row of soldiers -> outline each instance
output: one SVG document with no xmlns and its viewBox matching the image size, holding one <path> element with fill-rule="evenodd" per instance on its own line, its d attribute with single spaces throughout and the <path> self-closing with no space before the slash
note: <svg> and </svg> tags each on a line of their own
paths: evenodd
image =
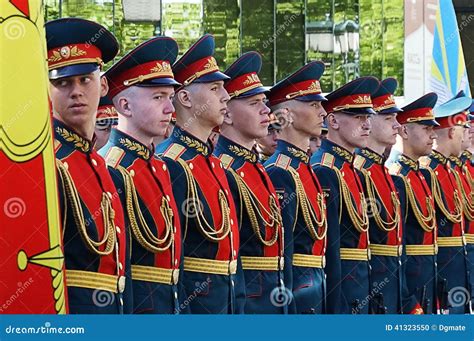
<svg viewBox="0 0 474 341">
<path fill-rule="evenodd" d="M 310 62 L 269 89 L 263 87 L 258 75 L 263 61 L 257 52 L 246 52 L 222 73 L 214 58 L 214 38 L 205 34 L 178 59 L 178 45 L 172 38 L 157 36 L 137 46 L 101 75 L 101 66 L 115 58 L 120 48 L 114 36 L 101 25 L 84 19 L 66 18 L 46 23 L 48 61 L 63 238 L 69 313 L 266 313 L 270 314 L 373 313 L 470 313 L 473 277 L 474 241 L 472 134 L 468 127 L 471 99 L 461 96 L 433 110 L 437 97 L 431 92 L 400 110 L 393 98 L 398 83 L 393 79 L 358 78 L 324 97 L 319 81 L 324 71 L 324 63 Z M 96 151 L 94 129 L 99 98 L 108 95 L 119 118 L 105 145 Z M 271 134 L 278 129 L 275 151 L 263 163 L 255 150 L 255 142 Z M 404 148 L 388 172 L 382 154 L 400 135 Z M 311 137 L 320 136 L 325 123 L 328 135 L 311 157 L 308 153 Z M 215 147 L 208 140 L 215 127 L 221 128 Z M 98 295 L 106 292 L 112 299 L 106 304 L 98 301 Z M 468 296 L 460 305 L 456 298 L 459 290 Z M 173 114 L 177 125 L 169 132 Z M 427 157 L 421 168 L 419 159 Z M 271 112 L 279 121 L 273 122 Z"/>
</svg>

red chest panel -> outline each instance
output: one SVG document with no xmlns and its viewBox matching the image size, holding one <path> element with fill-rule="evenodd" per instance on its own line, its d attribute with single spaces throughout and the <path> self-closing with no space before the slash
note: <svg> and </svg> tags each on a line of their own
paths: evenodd
<svg viewBox="0 0 474 341">
<path fill-rule="evenodd" d="M 345 162 L 340 170 L 342 178 L 346 183 L 351 195 L 351 197 L 359 215 L 365 214 L 363 205 L 362 200 L 361 193 L 363 193 L 362 185 L 359 178 L 351 164 L 347 162 Z M 358 247 L 364 249 L 368 247 L 368 231 L 364 233 L 361 231 Z"/>
<path fill-rule="evenodd" d="M 376 200 L 380 200 L 384 210 L 386 210 L 390 217 L 394 217 L 397 213 L 401 215 L 400 207 L 398 207 L 398 212 L 394 212 L 396 208 L 392 201 L 392 193 L 396 193 L 395 186 L 386 166 L 374 163 L 367 171 L 370 171 L 370 178 L 376 190 Z M 387 232 L 387 245 L 398 245 L 401 243 L 402 229 L 402 222 L 400 218 L 398 227 L 392 230 Z"/>
<path fill-rule="evenodd" d="M 300 178 L 303 185 L 306 196 L 308 199 L 316 214 L 318 219 L 322 219 L 321 218 L 322 213 L 320 209 L 320 205 L 317 199 L 318 195 L 322 195 L 323 191 L 322 190 L 319 182 L 313 170 L 310 166 L 301 162 L 297 170 L 296 170 Z M 312 255 L 324 255 L 326 246 L 326 237 L 320 240 L 315 240 L 312 249 Z M 322 233 L 322 231 L 318 231 L 318 235 Z"/>
<path fill-rule="evenodd" d="M 246 184 L 264 208 L 264 210 L 260 209 L 259 211 L 265 221 L 270 221 L 270 199 L 272 196 L 279 208 L 279 203 L 277 197 L 276 192 L 270 179 L 263 165 L 259 163 L 254 164 L 249 162 L 245 162 L 242 167 L 236 170 L 236 172 Z M 279 240 L 271 246 L 263 246 L 264 250 L 264 256 L 268 257 L 279 256 L 283 255 L 283 248 L 282 227 L 278 225 Z M 265 239 L 267 240 L 271 238 L 274 233 L 274 228 L 266 225 L 265 230 Z"/>
<path fill-rule="evenodd" d="M 115 213 L 114 221 L 117 233 L 116 232 L 119 248 L 119 261 L 122 265 L 119 271 L 119 275 L 123 275 L 125 262 L 125 233 L 124 229 L 125 225 L 121 203 L 114 184 L 106 167 L 104 159 L 94 151 L 89 154 L 74 151 L 66 157 L 61 160 L 67 167 L 76 187 L 78 193 L 83 203 L 87 207 L 88 213 L 84 212 L 86 223 L 86 228 L 90 236 L 98 236 L 96 240 L 101 240 L 104 234 L 104 223 L 102 215 L 101 202 L 103 192 L 111 198 L 112 206 Z M 115 250 L 109 256 L 102 256 L 100 261 L 99 272 L 107 274 L 117 275 L 117 267 L 115 255 Z M 67 249 L 67 241 L 65 241 L 65 249 Z M 93 225 L 89 222 L 91 218 Z"/>
<path fill-rule="evenodd" d="M 173 196 L 170 177 L 166 164 L 163 161 L 153 158 L 148 162 L 142 159 L 138 158 L 127 169 L 130 173 L 135 174 L 133 178 L 134 184 L 138 195 L 145 204 L 149 213 L 153 218 L 157 233 L 157 238 L 163 238 L 165 233 L 164 229 L 165 223 L 161 208 L 163 198 L 168 201 L 173 213 L 174 252 L 169 248 L 155 256 L 155 266 L 162 268 L 174 268 L 179 267 L 181 254 L 181 233 L 180 222 L 178 218 L 179 211 Z"/>
<path fill-rule="evenodd" d="M 223 221 L 218 194 L 220 190 L 224 192 L 230 211 L 231 229 L 230 238 L 225 238 L 219 242 L 219 247 L 216 258 L 218 260 L 229 260 L 230 250 L 238 250 L 239 246 L 239 235 L 237 218 L 235 206 L 230 191 L 226 176 L 220 160 L 214 156 L 210 156 L 206 159 L 203 155 L 198 155 L 190 160 L 186 161 L 197 184 L 203 195 L 212 215 L 212 220 L 215 228 L 219 228 Z M 232 254 L 233 260 L 237 257 Z"/>
</svg>

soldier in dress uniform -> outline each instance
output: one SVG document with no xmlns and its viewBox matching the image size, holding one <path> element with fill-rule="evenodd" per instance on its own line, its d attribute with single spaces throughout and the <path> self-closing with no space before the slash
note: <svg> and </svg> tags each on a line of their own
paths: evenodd
<svg viewBox="0 0 474 341">
<path fill-rule="evenodd" d="M 369 221 L 367 211 L 367 205 L 362 185 L 353 165 L 354 152 L 356 148 L 363 148 L 367 146 L 370 129 L 369 117 L 374 113 L 372 106 L 371 97 L 379 87 L 379 81 L 372 77 L 365 77 L 354 80 L 326 96 L 328 101 L 323 104 L 328 115 L 325 120 L 329 130 L 327 139 L 323 141 L 321 147 L 311 158 L 311 163 L 320 182 L 326 198 L 327 206 L 328 227 L 327 260 L 326 271 L 328 283 L 327 305 L 329 313 L 360 314 L 365 314 L 369 312 L 369 262 L 370 255 L 368 235 Z"/>
<path fill-rule="evenodd" d="M 96 140 L 95 146 L 94 146 L 96 150 L 100 150 L 107 142 L 109 138 L 112 128 L 116 126 L 118 122 L 118 114 L 114 106 L 112 100 L 107 96 L 103 96 L 105 97 L 101 97 L 97 111 L 95 130 Z"/>
<path fill-rule="evenodd" d="M 210 35 L 204 35 L 172 66 L 176 81 L 184 85 L 176 91 L 174 100 L 177 122 L 171 137 L 157 147 L 157 153 L 162 155 L 170 171 L 175 198 L 179 209 L 184 243 L 184 271 L 182 280 L 188 298 L 180 303 L 180 308 L 189 305 L 192 313 L 210 313 L 221 314 L 241 312 L 245 298 L 243 277 L 243 273 L 238 271 L 239 229 L 235 206 L 223 166 L 219 159 L 212 155 L 212 148 L 207 140 L 213 128 L 222 124 L 229 97 L 224 87 L 224 83 L 229 77 L 220 72 L 213 56 L 214 50 L 214 38 Z"/>
<path fill-rule="evenodd" d="M 376 114 L 370 118 L 372 127 L 367 148 L 359 149 L 354 159 L 354 167 L 359 170 L 367 199 L 369 215 L 369 234 L 371 257 L 369 262 L 371 266 L 370 283 L 373 292 L 371 309 L 372 313 L 386 313 L 390 314 L 418 312 L 420 307 L 414 296 L 406 297 L 407 291 L 404 269 L 402 265 L 403 249 L 403 236 L 400 203 L 396 189 L 388 170 L 384 165 L 385 159 L 383 155 L 386 148 L 394 145 L 400 124 L 396 120 L 397 114 L 402 111 L 396 104 L 393 96 L 398 84 L 395 78 L 387 78 L 381 82 L 379 89 L 372 97 L 373 108 Z"/>
<path fill-rule="evenodd" d="M 117 62 L 105 73 L 110 87 L 109 93 L 120 115 L 117 128 L 112 130 L 109 142 L 99 151 L 106 161 L 120 195 L 125 212 L 126 228 L 132 239 L 131 261 L 134 313 L 175 313 L 179 311 L 178 291 L 179 271 L 181 260 L 181 232 L 178 209 L 174 199 L 169 172 L 165 162 L 155 157 L 153 139 L 166 133 L 174 108 L 172 102 L 175 87 L 181 85 L 174 80 L 171 66 L 178 54 L 178 46 L 174 39 L 166 37 L 155 37 L 141 44 Z"/>
<path fill-rule="evenodd" d="M 400 199 L 403 225 L 404 242 L 407 258 L 406 263 L 406 279 L 409 295 L 414 295 L 421 306 L 419 313 L 430 314 L 437 311 L 436 290 L 437 266 L 436 262 L 437 246 L 436 238 L 437 232 L 436 212 L 426 173 L 422 173 L 418 159 L 431 153 L 434 140 L 437 136 L 433 128 L 439 124 L 435 120 L 432 109 L 437 101 L 437 94 L 429 93 L 402 108 L 403 112 L 398 113 L 397 121 L 403 126 L 398 130 L 403 142 L 403 149 L 396 162 L 391 165 L 389 169 L 394 181 Z"/>
<path fill-rule="evenodd" d="M 100 76 L 100 70 L 103 64 L 111 60 L 117 55 L 119 47 L 115 37 L 101 25 L 90 21 L 76 18 L 65 18 L 49 22 L 45 25 L 47 42 L 50 92 L 54 121 L 55 150 L 57 161 L 60 203 L 61 212 L 63 216 L 63 234 L 70 313 L 120 313 L 129 309 L 131 305 L 124 303 L 125 288 L 126 242 L 122 206 L 115 187 L 104 160 L 94 149 L 94 130 L 96 115 L 100 97 L 106 95 L 108 88 L 106 79 Z M 99 37 L 92 42 L 90 37 Z"/>
<path fill-rule="evenodd" d="M 452 299 L 462 287 L 467 290 L 469 280 L 467 252 L 464 234 L 465 222 L 463 212 L 463 201 L 461 189 L 456 181 L 456 177 L 449 164 L 449 156 L 461 154 L 464 133 L 468 120 L 466 112 L 473 101 L 466 97 L 460 97 L 449 101 L 435 108 L 434 110 L 436 121 L 440 124 L 435 128 L 437 134 L 436 147 L 428 157 L 422 158 L 421 165 L 429 172 L 428 183 L 435 200 L 436 218 L 438 227 L 437 232 L 438 253 L 437 257 L 438 269 L 438 299 L 441 311 L 445 313 L 464 313 L 468 311 L 468 300 L 465 300 L 466 305 L 458 304 Z"/>
<path fill-rule="evenodd" d="M 263 137 L 256 140 L 255 148 L 257 153 L 258 153 L 259 159 L 261 163 L 265 163 L 269 158 L 276 151 L 278 136 L 280 131 L 280 127 L 279 122 L 275 115 L 272 113 L 269 114 L 270 119 L 267 132 L 267 135 Z"/>
<path fill-rule="evenodd" d="M 283 273 L 284 260 L 282 220 L 276 192 L 264 167 L 258 160 L 258 155 L 252 150 L 256 139 L 267 135 L 270 109 L 266 105 L 265 89 L 258 76 L 262 63 L 262 57 L 256 52 L 248 52 L 235 61 L 225 72 L 231 79 L 225 82 L 225 87 L 231 98 L 214 154 L 219 158 L 227 171 L 227 175 L 231 188 L 239 219 L 240 243 L 240 256 L 244 273 L 246 298 L 244 312 L 248 314 L 259 313 L 274 314 L 287 313 L 290 300 L 279 300 L 285 293 Z"/>
<path fill-rule="evenodd" d="M 269 104 L 281 123 L 282 128 L 280 133 L 276 152 L 266 161 L 265 166 L 278 195 L 282 212 L 285 243 L 285 263 L 284 268 L 285 284 L 289 289 L 286 295 L 295 300 L 297 313 L 318 314 L 325 312 L 325 298 L 326 290 L 324 270 L 325 262 L 327 223 L 325 202 L 320 184 L 310 165 L 308 151 L 310 137 L 320 132 L 325 113 L 321 103 L 327 99 L 322 95 L 319 80 L 324 71 L 324 64 L 320 62 L 310 62 L 272 87 L 269 94 Z"/>
</svg>

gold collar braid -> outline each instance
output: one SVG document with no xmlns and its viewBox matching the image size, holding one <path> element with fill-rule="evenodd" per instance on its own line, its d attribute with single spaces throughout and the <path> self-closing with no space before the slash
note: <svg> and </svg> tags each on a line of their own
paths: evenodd
<svg viewBox="0 0 474 341">
<path fill-rule="evenodd" d="M 164 229 L 164 236 L 160 240 L 159 235 L 158 226 L 156 223 L 157 236 L 155 236 L 146 222 L 139 203 L 135 185 L 129 172 L 123 166 L 118 166 L 117 168 L 122 175 L 124 181 L 126 197 L 126 211 L 128 215 L 133 235 L 139 244 L 148 251 L 154 253 L 162 252 L 168 250 L 174 241 L 173 212 L 169 205 L 167 198 L 163 195 L 160 210 L 165 223 Z"/>
<path fill-rule="evenodd" d="M 115 223 L 114 222 L 115 213 L 112 207 L 111 199 L 106 193 L 102 193 L 101 205 L 101 209 L 104 225 L 104 235 L 101 241 L 97 242 L 95 241 L 88 235 L 83 210 L 81 204 L 81 200 L 73 180 L 69 172 L 64 164 L 60 160 L 56 160 L 56 164 L 61 181 L 65 191 L 65 201 L 69 201 L 71 205 L 73 217 L 80 234 L 88 249 L 93 253 L 102 256 L 106 256 L 111 254 L 114 248 L 116 241 Z M 102 252 L 99 248 L 105 245 L 105 248 Z M 65 210 L 67 209 L 67 202 L 65 202 Z M 64 219 L 66 219 L 67 215 L 65 211 Z"/>
<path fill-rule="evenodd" d="M 262 203 L 258 199 L 242 178 L 234 170 L 230 169 L 231 173 L 235 179 L 239 190 L 239 194 L 248 214 L 252 228 L 259 241 L 264 245 L 269 247 L 274 245 L 278 239 L 280 229 L 282 232 L 282 219 L 279 208 L 274 197 L 269 194 L 269 207 L 270 211 L 268 211 Z M 261 233 L 259 222 L 256 213 L 257 212 L 259 218 L 263 223 L 265 227 L 269 227 L 273 229 L 273 234 L 269 240 L 265 240 Z M 268 222 L 261 213 L 263 210 L 269 218 Z"/>
</svg>

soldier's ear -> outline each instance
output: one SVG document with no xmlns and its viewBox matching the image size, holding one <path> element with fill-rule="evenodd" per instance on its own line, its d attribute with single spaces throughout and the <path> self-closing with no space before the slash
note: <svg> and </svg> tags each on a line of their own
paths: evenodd
<svg viewBox="0 0 474 341">
<path fill-rule="evenodd" d="M 456 127 L 451 127 L 448 131 L 448 135 L 449 139 L 453 139 L 455 136 L 456 131 Z"/>
<path fill-rule="evenodd" d="M 109 90 L 108 82 L 106 77 L 102 76 L 100 79 L 100 84 L 101 88 L 100 95 L 102 97 L 106 96 Z"/>
<path fill-rule="evenodd" d="M 328 126 L 329 127 L 330 127 L 334 130 L 339 130 L 340 126 L 339 122 L 337 118 L 333 113 L 328 113 L 326 117 L 326 122 Z"/>
<path fill-rule="evenodd" d="M 233 120 L 232 119 L 233 115 L 231 111 L 227 110 L 224 116 L 224 124 L 231 125 L 233 124 Z"/>
<path fill-rule="evenodd" d="M 119 113 L 127 117 L 131 117 L 132 114 L 131 113 L 130 104 L 127 97 L 123 96 L 119 96 L 119 98 L 118 99 L 114 101 L 114 103 L 116 102 L 117 109 Z"/>
<path fill-rule="evenodd" d="M 408 137 L 407 126 L 405 125 L 401 125 L 399 129 L 398 128 L 398 133 L 404 140 L 408 139 Z"/>
<path fill-rule="evenodd" d="M 183 90 L 179 90 L 175 95 L 175 98 L 179 104 L 186 108 L 191 108 L 192 106 L 191 94 L 188 90 L 182 89 Z"/>
</svg>

